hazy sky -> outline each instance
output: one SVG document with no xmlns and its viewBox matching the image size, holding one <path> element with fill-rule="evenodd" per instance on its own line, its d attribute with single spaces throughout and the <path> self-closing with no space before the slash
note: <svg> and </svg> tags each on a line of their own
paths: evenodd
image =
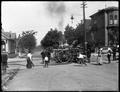
<svg viewBox="0 0 120 92">
<path fill-rule="evenodd" d="M 18 37 L 18 34 L 22 33 L 22 31 L 33 30 L 37 31 L 38 33 L 35 35 L 37 40 L 37 45 L 39 45 L 42 39 L 50 29 L 51 28 L 56 28 L 60 30 L 64 31 L 65 26 L 68 24 L 72 25 L 74 28 L 83 18 L 83 12 L 81 7 L 82 2 L 80 1 L 74 1 L 59 2 L 61 1 L 54 2 L 56 1 L 52 2 L 44 1 L 45 2 L 39 1 L 3 1 L 2 4 L 1 17 L 2 25 L 2 29 L 3 27 L 4 31 L 8 31 L 15 32 L 17 35 Z M 87 1 L 87 7 L 85 11 L 86 17 L 86 19 L 90 19 L 90 17 L 89 16 L 95 13 L 100 9 L 106 8 L 105 7 L 105 1 Z M 106 7 L 113 6 L 117 6 L 118 8 L 118 2 L 116 1 L 106 1 Z M 73 25 L 70 18 L 72 14 L 74 16 Z"/>
</svg>

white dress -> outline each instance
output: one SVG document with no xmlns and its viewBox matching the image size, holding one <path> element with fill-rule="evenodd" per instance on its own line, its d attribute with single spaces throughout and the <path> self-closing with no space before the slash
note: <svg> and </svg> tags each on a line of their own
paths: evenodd
<svg viewBox="0 0 120 92">
<path fill-rule="evenodd" d="M 99 55 L 101 56 L 98 56 L 97 63 L 103 64 L 101 63 L 103 63 L 102 58 L 102 52 L 101 50 Z"/>
<path fill-rule="evenodd" d="M 32 55 L 33 54 L 29 53 L 28 52 L 27 57 L 29 57 L 31 61 L 32 59 Z"/>
<path fill-rule="evenodd" d="M 83 58 L 85 57 L 83 56 L 85 55 L 79 54 L 78 58 L 84 59 Z"/>
</svg>

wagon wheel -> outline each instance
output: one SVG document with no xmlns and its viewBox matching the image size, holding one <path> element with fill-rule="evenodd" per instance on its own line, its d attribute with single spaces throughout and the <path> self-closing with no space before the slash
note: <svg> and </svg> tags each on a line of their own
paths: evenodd
<svg viewBox="0 0 120 92">
<path fill-rule="evenodd" d="M 63 63 L 67 63 L 71 61 L 71 55 L 69 51 L 68 50 L 66 51 L 60 51 L 58 54 L 58 58 L 59 62 Z"/>
<path fill-rule="evenodd" d="M 77 62 L 79 64 L 81 64 L 82 63 L 82 59 L 78 59 Z"/>
<path fill-rule="evenodd" d="M 54 60 L 57 62 L 55 63 L 60 63 L 58 56 L 59 55 L 59 51 L 56 51 L 54 54 Z"/>
</svg>

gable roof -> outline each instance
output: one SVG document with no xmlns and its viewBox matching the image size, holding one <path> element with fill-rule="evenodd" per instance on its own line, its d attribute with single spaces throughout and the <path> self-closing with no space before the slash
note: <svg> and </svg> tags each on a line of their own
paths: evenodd
<svg viewBox="0 0 120 92">
<path fill-rule="evenodd" d="M 2 39 L 9 39 L 9 38 L 3 31 L 2 34 Z"/>
<path fill-rule="evenodd" d="M 2 39 L 16 39 L 16 33 L 6 32 L 2 31 Z"/>
<path fill-rule="evenodd" d="M 109 7 L 99 10 L 97 10 L 99 11 L 90 16 L 91 17 L 92 17 L 99 14 L 104 13 L 106 10 L 106 12 L 113 11 L 118 11 L 119 10 L 118 7 L 117 7 L 111 6 L 113 7 Z"/>
</svg>

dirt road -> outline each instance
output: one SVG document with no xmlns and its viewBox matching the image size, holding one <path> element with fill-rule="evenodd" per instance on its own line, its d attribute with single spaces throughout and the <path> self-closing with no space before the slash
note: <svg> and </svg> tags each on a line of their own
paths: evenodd
<svg viewBox="0 0 120 92">
<path fill-rule="evenodd" d="M 113 90 L 117 91 L 118 89 L 118 63 L 114 62 L 113 62 L 110 64 L 96 65 L 95 62 L 93 62 L 87 65 L 88 66 L 81 65 L 74 63 L 62 65 L 51 65 L 47 68 L 43 68 L 43 65 L 41 64 L 39 59 L 36 59 L 36 61 L 34 61 L 35 65 L 36 66 L 31 69 L 26 69 L 25 66 L 22 66 L 22 67 L 18 73 L 14 78 L 14 79 L 9 82 L 7 86 L 7 91 L 56 91 L 54 90 L 61 91 L 94 91 L 113 91 Z"/>
</svg>

